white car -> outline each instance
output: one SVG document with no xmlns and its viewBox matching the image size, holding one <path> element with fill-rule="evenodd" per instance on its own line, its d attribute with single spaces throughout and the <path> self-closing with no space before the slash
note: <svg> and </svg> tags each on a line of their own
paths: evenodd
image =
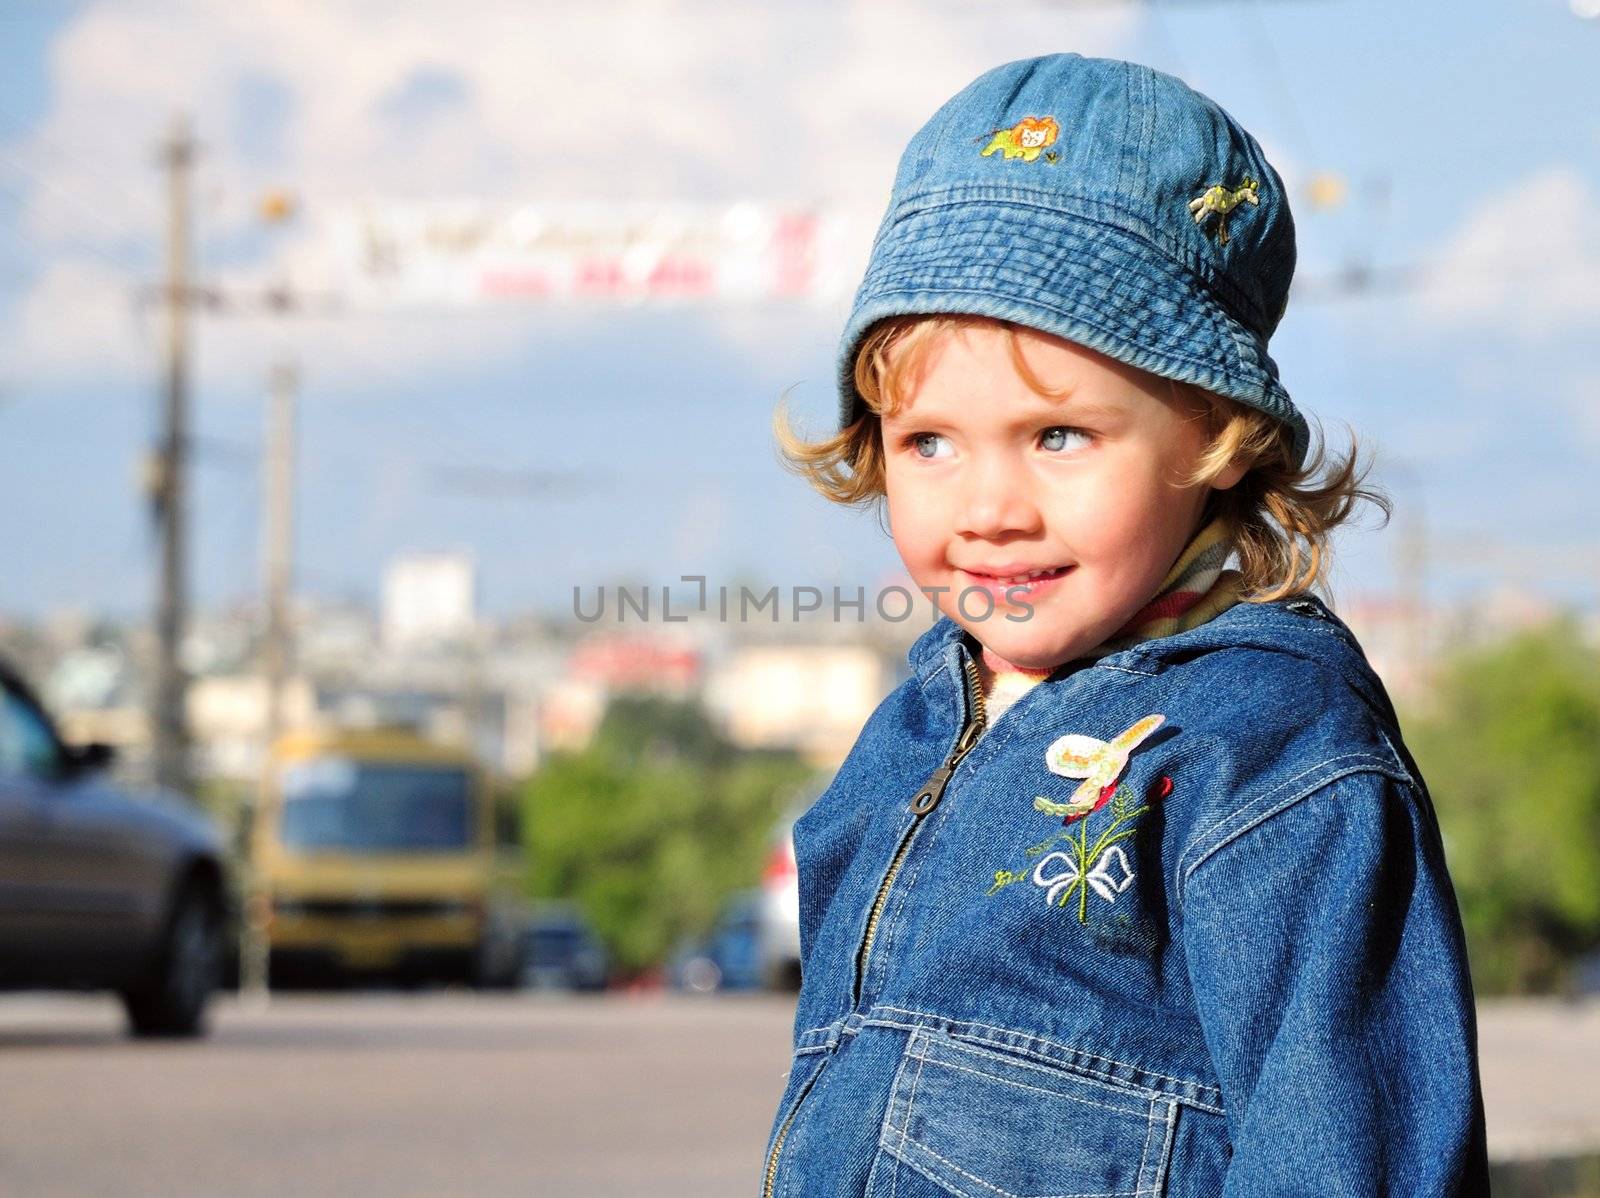
<svg viewBox="0 0 1600 1198">
<path fill-rule="evenodd" d="M 797 869 L 792 833 L 793 822 L 805 808 L 791 812 L 780 824 L 762 877 L 761 928 L 762 974 L 767 989 L 798 991 L 800 982 L 799 906 Z"/>
</svg>

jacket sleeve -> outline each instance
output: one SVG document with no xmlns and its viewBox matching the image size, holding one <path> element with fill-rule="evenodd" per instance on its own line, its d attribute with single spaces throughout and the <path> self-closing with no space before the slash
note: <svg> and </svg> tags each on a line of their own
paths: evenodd
<svg viewBox="0 0 1600 1198">
<path fill-rule="evenodd" d="M 1487 1164 L 1473 1001 L 1460 920 L 1431 806 L 1411 783 L 1367 768 L 1342 775 L 1292 799 L 1264 797 L 1201 836 L 1179 864 L 1184 944 L 1201 1024 L 1223 1091 L 1232 1148 L 1225 1195 L 1486 1195 Z"/>
</svg>

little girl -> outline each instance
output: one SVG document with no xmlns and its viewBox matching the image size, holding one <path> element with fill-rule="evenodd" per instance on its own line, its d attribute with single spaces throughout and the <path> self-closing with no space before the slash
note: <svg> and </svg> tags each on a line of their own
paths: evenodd
<svg viewBox="0 0 1600 1198">
<path fill-rule="evenodd" d="M 1486 1193 L 1485 1143 L 1472 998 L 1458 913 L 1430 800 L 1383 689 L 1349 630 L 1310 590 L 1325 579 L 1329 533 L 1365 497 L 1354 454 L 1328 465 L 1266 354 L 1294 273 L 1294 231 L 1281 180 L 1252 138 L 1224 112 L 1177 80 L 1130 63 L 1056 55 L 991 70 L 947 103 L 910 142 L 842 342 L 840 433 L 810 445 L 776 422 L 784 453 L 831 500 L 886 503 L 892 537 L 908 571 L 944 614 L 910 649 L 912 676 L 879 706 L 829 788 L 796 824 L 803 976 L 791 1069 L 767 1146 L 762 1194 L 847 1196 L 1433 1195 Z"/>
</svg>

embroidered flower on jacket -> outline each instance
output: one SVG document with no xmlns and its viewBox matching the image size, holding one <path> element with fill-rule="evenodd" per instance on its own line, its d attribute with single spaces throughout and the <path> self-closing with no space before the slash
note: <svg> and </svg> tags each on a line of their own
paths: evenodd
<svg viewBox="0 0 1600 1198">
<path fill-rule="evenodd" d="M 1076 897 L 1079 922 L 1087 923 L 1089 891 L 1110 904 L 1137 879 L 1121 842 L 1135 834 L 1134 823 L 1156 802 L 1169 796 L 1173 789 L 1172 777 L 1163 774 L 1149 784 L 1142 804 L 1119 782 L 1133 752 L 1161 726 L 1165 717 L 1153 713 L 1108 741 L 1077 734 L 1060 737 L 1045 750 L 1046 766 L 1057 775 L 1082 780 L 1069 801 L 1061 802 L 1038 795 L 1033 808 L 1047 815 L 1063 815 L 1063 829 L 1024 851 L 1028 857 L 1038 859 L 1029 867 L 997 870 L 987 894 L 992 895 L 1014 882 L 1030 880 L 1043 891 L 1047 906 L 1066 906 Z M 1088 818 L 1109 804 L 1109 821 L 1090 840 Z"/>
<path fill-rule="evenodd" d="M 1108 742 L 1084 735 L 1072 734 L 1060 737 L 1046 749 L 1046 766 L 1056 775 L 1083 780 L 1067 803 L 1055 802 L 1041 795 L 1034 800 L 1035 809 L 1047 814 L 1064 816 L 1067 824 L 1102 808 L 1112 795 L 1133 751 L 1160 727 L 1165 720 L 1161 714 L 1153 714 L 1140 720 Z"/>
</svg>

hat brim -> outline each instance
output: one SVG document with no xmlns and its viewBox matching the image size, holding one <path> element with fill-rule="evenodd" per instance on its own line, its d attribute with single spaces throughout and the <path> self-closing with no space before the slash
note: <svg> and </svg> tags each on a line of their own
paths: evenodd
<svg viewBox="0 0 1600 1198">
<path fill-rule="evenodd" d="M 1041 204 L 988 198 L 901 205 L 880 231 L 841 342 L 839 362 L 840 428 L 857 419 L 864 404 L 854 382 L 854 363 L 862 340 L 877 321 L 900 315 L 961 314 L 1009 321 L 1059 336 L 1151 373 L 1194 385 L 1267 412 L 1290 427 L 1297 462 L 1304 461 L 1310 430 L 1280 382 L 1262 338 L 1231 314 L 1193 274 L 1143 238 L 1113 224 Z"/>
</svg>

